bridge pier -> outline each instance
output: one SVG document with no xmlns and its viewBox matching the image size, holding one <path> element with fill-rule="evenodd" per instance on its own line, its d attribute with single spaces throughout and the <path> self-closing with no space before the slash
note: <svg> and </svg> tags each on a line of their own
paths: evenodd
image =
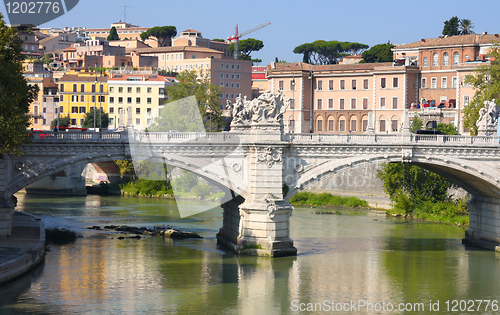
<svg viewBox="0 0 500 315">
<path fill-rule="evenodd" d="M 465 233 L 465 238 L 463 239 L 463 243 L 469 244 L 493 250 L 500 250 L 500 199 L 494 198 L 490 198 L 472 195 L 470 200 L 468 202 L 470 217 L 469 227 Z"/>
<path fill-rule="evenodd" d="M 11 202 L 4 198 L 3 198 L 0 193 L 0 237 L 7 237 L 11 236 L 12 228 L 12 223 L 15 207 Z"/>
</svg>

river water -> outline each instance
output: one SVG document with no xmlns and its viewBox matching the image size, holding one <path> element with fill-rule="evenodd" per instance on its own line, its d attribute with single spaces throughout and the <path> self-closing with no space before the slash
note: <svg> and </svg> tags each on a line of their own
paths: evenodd
<svg viewBox="0 0 500 315">
<path fill-rule="evenodd" d="M 465 229 L 447 225 L 399 221 L 377 213 L 341 210 L 336 214 L 315 214 L 316 208 L 295 208 L 291 221 L 291 236 L 298 251 L 297 257 L 274 258 L 237 256 L 217 246 L 215 236 L 222 223 L 222 211 L 214 203 L 214 209 L 189 218 L 179 219 L 175 201 L 166 200 L 94 196 L 65 198 L 39 197 L 19 195 L 18 209 L 41 217 L 47 227 L 64 227 L 77 231 L 81 236 L 73 245 L 51 246 L 44 263 L 24 277 L 0 287 L 0 314 L 297 314 L 300 310 L 327 313 L 333 309 L 342 313 L 361 314 L 387 313 L 396 314 L 413 311 L 423 314 L 451 313 L 453 308 L 461 313 L 498 313 L 500 296 L 500 254 L 461 245 Z M 152 237 L 118 240 L 119 235 L 104 231 L 88 230 L 88 226 L 109 224 L 142 226 L 167 225 L 198 232 L 204 239 L 175 240 Z M 192 207 L 201 206 L 198 201 L 184 201 Z"/>
</svg>

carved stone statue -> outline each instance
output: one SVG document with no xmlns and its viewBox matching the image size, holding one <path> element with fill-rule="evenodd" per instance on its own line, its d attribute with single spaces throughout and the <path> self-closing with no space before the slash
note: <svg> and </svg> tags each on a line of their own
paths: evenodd
<svg viewBox="0 0 500 315">
<path fill-rule="evenodd" d="M 496 104 L 494 99 L 491 101 L 484 101 L 484 107 L 480 109 L 479 113 L 480 115 L 479 119 L 477 120 L 476 125 L 478 128 L 478 135 L 484 136 L 496 134 L 497 130 L 498 123 L 498 119 L 500 112 L 500 110 Z"/>
<path fill-rule="evenodd" d="M 242 130 L 250 128 L 270 128 L 283 126 L 282 118 L 284 113 L 290 104 L 290 99 L 283 96 L 281 92 L 277 94 L 272 93 L 268 90 L 253 101 L 248 101 L 246 98 L 242 99 L 241 95 L 238 95 L 234 104 L 227 100 L 227 107 L 233 118 L 231 125 L 231 130 Z"/>
</svg>

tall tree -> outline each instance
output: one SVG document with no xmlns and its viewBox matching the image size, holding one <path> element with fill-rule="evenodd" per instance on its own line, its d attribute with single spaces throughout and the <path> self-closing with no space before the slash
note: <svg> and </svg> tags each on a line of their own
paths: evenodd
<svg viewBox="0 0 500 315">
<path fill-rule="evenodd" d="M 171 46 L 171 39 L 177 35 L 177 31 L 175 26 L 157 26 L 152 28 L 151 28 L 145 32 L 141 33 L 140 37 L 144 41 L 152 37 L 157 41 L 159 46 L 162 47 Z"/>
<path fill-rule="evenodd" d="M 110 30 L 110 32 L 107 38 L 107 41 L 111 41 L 120 40 L 120 38 L 118 34 L 115 26 L 113 26 Z"/>
<path fill-rule="evenodd" d="M 337 64 L 345 56 L 352 54 L 359 54 L 365 49 L 369 47 L 368 45 L 352 42 L 327 41 L 323 40 L 318 40 L 311 43 L 305 43 L 294 48 L 293 52 L 297 54 L 303 54 L 303 62 L 314 64 Z"/>
<path fill-rule="evenodd" d="M 69 115 L 69 114 L 66 116 L 60 116 L 59 119 L 59 127 L 69 127 L 71 123 L 71 119 Z M 56 117 L 51 123 L 51 127 L 57 127 L 58 121 L 58 120 Z"/>
<path fill-rule="evenodd" d="M 108 114 L 101 110 L 101 112 L 97 111 L 95 111 L 93 107 L 86 115 L 82 126 L 84 128 L 94 128 L 94 114 L 96 114 L 95 121 L 95 127 L 104 129 L 108 128 L 109 122 Z M 101 120 L 101 124 L 99 124 L 99 117 Z"/>
<path fill-rule="evenodd" d="M 457 16 L 455 16 L 444 22 L 444 27 L 442 33 L 442 35 L 449 35 L 447 36 L 459 35 L 459 20 Z"/>
<path fill-rule="evenodd" d="M 29 107 L 35 96 L 38 91 L 37 85 L 29 86 L 22 73 L 22 40 L 20 39 L 16 30 L 6 25 L 2 14 L 0 14 L 0 116 L 0 160 L 6 154 L 21 154 L 19 147 L 30 140 L 26 130 L 30 124 Z"/>
<path fill-rule="evenodd" d="M 461 19 L 459 23 L 460 23 L 459 30 L 460 35 L 475 34 L 475 32 L 471 30 L 474 28 L 472 21 L 468 19 Z"/>
<path fill-rule="evenodd" d="M 223 129 L 224 125 L 220 108 L 221 90 L 222 88 L 211 83 L 211 73 L 206 71 L 183 71 L 178 74 L 176 78 L 178 82 L 166 87 L 166 93 L 168 96 L 168 101 L 161 113 L 149 129 L 151 131 L 167 131 L 171 130 L 186 131 L 200 131 L 200 125 L 207 131 L 219 131 Z M 193 101 L 196 108 L 193 108 L 192 103 Z M 196 119 L 201 116 L 200 120 Z"/>
<path fill-rule="evenodd" d="M 263 41 L 252 38 L 248 38 L 250 39 L 246 39 L 239 41 L 239 47 L 238 45 L 240 55 L 239 59 L 246 60 L 252 60 L 251 55 L 250 55 L 252 52 L 261 50 L 264 46 Z M 228 52 L 233 53 L 234 51 L 234 47 L 235 43 L 231 43 L 228 48 Z"/>
<path fill-rule="evenodd" d="M 476 123 L 479 118 L 479 110 L 484 107 L 484 102 L 487 100 L 500 99 L 500 45 L 498 43 L 489 50 L 488 55 L 492 61 L 488 64 L 476 68 L 473 75 L 466 75 L 465 83 L 473 86 L 477 90 L 472 100 L 469 105 L 464 107 L 464 126 L 467 127 L 472 135 L 477 135 L 478 130 L 477 129 Z"/>
<path fill-rule="evenodd" d="M 374 46 L 367 50 L 362 53 L 363 63 L 372 63 L 385 62 L 389 62 L 393 61 L 393 53 L 391 49 L 396 46 L 390 43 L 380 44 Z"/>
</svg>

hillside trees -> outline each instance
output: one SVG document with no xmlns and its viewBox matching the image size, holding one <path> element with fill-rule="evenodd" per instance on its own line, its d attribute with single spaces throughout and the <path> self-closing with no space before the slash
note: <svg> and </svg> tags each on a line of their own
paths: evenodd
<svg viewBox="0 0 500 315">
<path fill-rule="evenodd" d="M 118 34 L 115 26 L 113 26 L 110 30 L 110 32 L 106 40 L 109 41 L 121 40 Z"/>
<path fill-rule="evenodd" d="M 145 32 L 141 33 L 140 37 L 144 41 L 152 37 L 157 41 L 159 46 L 162 47 L 171 46 L 171 39 L 177 35 L 177 31 L 175 26 L 157 26 L 152 28 L 151 28 Z"/>
<path fill-rule="evenodd" d="M 393 62 L 393 53 L 391 49 L 396 46 L 390 43 L 380 44 L 374 46 L 367 50 L 362 53 L 362 59 L 363 57 L 362 63 L 368 63 L 389 62 Z"/>
<path fill-rule="evenodd" d="M 244 40 L 240 40 L 238 46 L 239 52 L 240 54 L 239 59 L 246 60 L 252 60 L 251 55 L 250 55 L 252 52 L 261 50 L 264 46 L 263 41 L 252 38 L 249 38 Z M 228 48 L 229 53 L 233 53 L 235 49 L 235 47 L 234 49 L 235 43 L 231 43 Z"/>
</svg>

